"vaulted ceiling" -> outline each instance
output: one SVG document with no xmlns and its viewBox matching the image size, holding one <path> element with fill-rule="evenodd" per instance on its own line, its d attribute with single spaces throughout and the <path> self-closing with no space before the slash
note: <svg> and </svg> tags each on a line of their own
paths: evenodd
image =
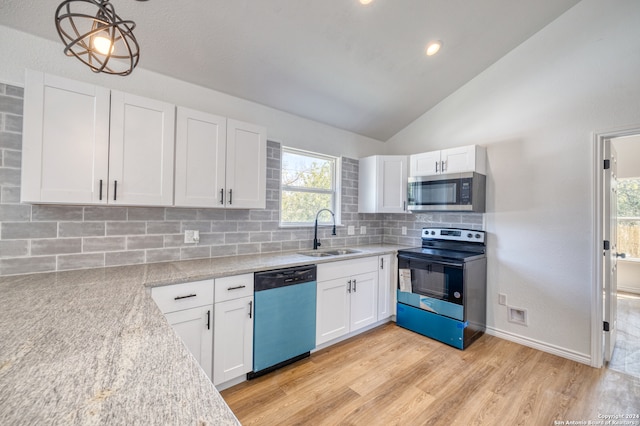
<svg viewBox="0 0 640 426">
<path fill-rule="evenodd" d="M 153 0 L 147 1 L 111 0 L 119 16 L 136 21 L 135 34 L 141 46 L 140 67 L 380 140 L 385 141 L 578 2 L 579 0 L 376 0 L 365 6 L 357 0 Z M 45 38 L 59 41 L 53 17 L 59 1 L 41 0 L 1 0 L 0 5 L 0 24 Z M 431 57 L 425 56 L 425 45 L 432 40 L 442 40 L 443 46 L 439 53 Z"/>
</svg>

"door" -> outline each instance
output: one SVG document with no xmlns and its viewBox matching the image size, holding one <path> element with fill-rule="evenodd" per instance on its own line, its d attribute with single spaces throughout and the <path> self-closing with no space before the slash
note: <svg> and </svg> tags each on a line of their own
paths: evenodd
<svg viewBox="0 0 640 426">
<path fill-rule="evenodd" d="M 439 174 L 441 173 L 440 166 L 440 151 L 434 151 L 425 153 L 415 154 L 410 156 L 410 176 L 414 177 L 417 176 L 426 176 Z"/>
<path fill-rule="evenodd" d="M 403 156 L 382 156 L 378 158 L 379 163 L 378 168 L 381 172 L 381 176 L 377 176 L 379 180 L 377 189 L 379 194 L 377 212 L 386 213 L 401 213 L 406 211 L 406 203 L 407 181 L 408 174 L 407 169 L 407 159 Z"/>
<path fill-rule="evenodd" d="M 382 320 L 392 316 L 392 307 L 393 303 L 392 296 L 394 289 L 392 285 L 392 271 L 393 269 L 391 264 L 392 258 L 390 254 L 379 256 L 378 285 L 378 321 Z"/>
<path fill-rule="evenodd" d="M 207 305 L 200 307 L 194 308 L 165 314 L 166 319 L 183 342 L 189 351 L 198 362 L 209 378 L 212 379 L 213 330 L 212 323 L 213 305 Z"/>
<path fill-rule="evenodd" d="M 170 104 L 117 91 L 111 91 L 110 151 L 109 160 L 109 204 L 169 206 L 173 204 L 174 149 L 175 141 L 175 107 Z"/>
<path fill-rule="evenodd" d="M 226 154 L 226 118 L 181 107 L 177 107 L 176 136 L 175 205 L 181 207 L 199 207 L 220 208 L 224 207 L 225 170 Z"/>
<path fill-rule="evenodd" d="M 350 308 L 350 326 L 349 331 L 352 332 L 371 324 L 377 322 L 378 300 L 378 277 L 377 272 L 356 275 L 351 279 Z"/>
<path fill-rule="evenodd" d="M 616 342 L 617 326 L 617 179 L 617 157 L 611 139 L 605 139 L 604 144 L 604 159 L 609 161 L 609 167 L 603 170 L 604 193 L 603 197 L 604 215 L 603 234 L 604 240 L 609 242 L 609 248 L 604 250 L 603 275 L 603 319 L 605 323 L 604 330 L 604 362 L 610 362 Z"/>
<path fill-rule="evenodd" d="M 350 303 L 347 285 L 348 278 L 338 278 L 317 283 L 317 292 L 316 325 L 317 329 L 316 336 L 316 346 L 346 334 L 349 332 L 350 320 Z"/>
<path fill-rule="evenodd" d="M 248 296 L 215 304 L 215 313 L 214 376 L 213 383 L 217 385 L 241 376 L 252 370 L 253 348 L 253 296 Z"/>
<path fill-rule="evenodd" d="M 109 135 L 109 116 L 110 94 L 108 89 L 34 71 L 27 70 L 26 75 L 24 111 L 24 125 L 21 202 L 45 202 L 88 204 L 102 204 L 107 202 L 107 186 Z"/>
<path fill-rule="evenodd" d="M 227 125 L 226 193 L 225 198 L 226 206 L 230 208 L 266 208 L 266 129 L 260 126 L 242 122 L 228 118 Z"/>
</svg>

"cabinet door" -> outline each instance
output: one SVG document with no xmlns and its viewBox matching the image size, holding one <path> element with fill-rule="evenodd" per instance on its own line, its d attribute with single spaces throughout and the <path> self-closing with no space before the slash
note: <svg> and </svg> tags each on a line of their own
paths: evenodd
<svg viewBox="0 0 640 426">
<path fill-rule="evenodd" d="M 241 376 L 252 370 L 253 348 L 253 296 L 235 299 L 215 304 L 215 316 L 214 327 L 215 331 L 214 356 L 214 376 L 213 383 L 217 385 Z"/>
<path fill-rule="evenodd" d="M 232 208 L 266 208 L 266 129 L 262 127 L 229 119 L 227 119 L 227 148 L 226 171 L 226 191 L 225 198 L 226 206 Z"/>
<path fill-rule="evenodd" d="M 426 176 L 439 174 L 441 173 L 440 164 L 440 151 L 434 151 L 425 153 L 415 154 L 410 156 L 410 176 Z"/>
<path fill-rule="evenodd" d="M 407 181 L 408 176 L 407 165 L 407 157 L 403 156 L 382 156 L 378 158 L 378 167 L 379 173 L 377 186 L 378 192 L 378 202 L 377 211 L 381 213 L 402 213 L 406 211 Z"/>
<path fill-rule="evenodd" d="M 175 123 L 175 107 L 170 104 L 117 91 L 111 91 L 110 151 L 109 160 L 109 204 L 166 206 L 173 204 L 173 194 Z"/>
<path fill-rule="evenodd" d="M 317 329 L 316 338 L 316 346 L 348 333 L 349 331 L 350 305 L 347 284 L 348 279 L 344 278 L 339 278 L 322 282 L 317 282 L 317 292 L 316 325 Z"/>
<path fill-rule="evenodd" d="M 109 128 L 109 109 L 110 95 L 108 89 L 49 75 L 27 69 L 26 76 L 24 110 L 24 132 L 22 152 L 22 175 L 21 202 L 45 202 L 91 204 L 107 203 Z M 101 198 L 100 184 L 101 180 L 103 185 Z"/>
<path fill-rule="evenodd" d="M 199 307 L 165 314 L 167 320 L 210 379 L 212 378 L 213 329 L 212 325 L 213 305 Z"/>
<path fill-rule="evenodd" d="M 200 207 L 219 208 L 224 207 L 226 141 L 226 118 L 181 107 L 177 107 L 176 134 L 175 198 L 175 205 L 182 207 Z"/>
<path fill-rule="evenodd" d="M 377 322 L 378 302 L 378 276 L 377 272 L 371 272 L 369 273 L 357 275 L 351 278 L 350 309 L 350 331 L 352 332 L 371 324 Z"/>
<path fill-rule="evenodd" d="M 378 321 L 389 318 L 392 314 L 393 294 L 393 283 L 392 276 L 393 272 L 392 258 L 390 254 L 379 256 L 378 285 Z"/>
<path fill-rule="evenodd" d="M 455 173 L 475 171 L 476 161 L 476 151 L 475 146 L 464 146 L 443 150 L 441 152 L 442 169 L 444 173 Z"/>
</svg>

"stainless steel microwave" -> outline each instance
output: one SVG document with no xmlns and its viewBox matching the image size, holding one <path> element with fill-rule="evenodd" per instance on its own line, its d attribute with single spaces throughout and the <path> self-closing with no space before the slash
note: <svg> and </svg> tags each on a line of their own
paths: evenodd
<svg viewBox="0 0 640 426">
<path fill-rule="evenodd" d="M 484 213 L 486 206 L 486 176 L 473 172 L 446 174 L 432 176 L 410 177 L 408 181 L 408 210 L 428 212 L 432 211 L 473 212 Z"/>
</svg>

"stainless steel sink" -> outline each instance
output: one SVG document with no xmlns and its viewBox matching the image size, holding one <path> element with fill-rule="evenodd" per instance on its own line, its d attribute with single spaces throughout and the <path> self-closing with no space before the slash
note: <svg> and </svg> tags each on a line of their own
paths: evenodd
<svg viewBox="0 0 640 426">
<path fill-rule="evenodd" d="M 298 253 L 298 254 L 306 256 L 315 257 L 326 257 L 331 256 L 333 255 L 326 252 L 311 251 L 309 252 L 302 252 Z"/>
<path fill-rule="evenodd" d="M 360 253 L 360 251 L 359 250 L 347 249 L 334 249 L 332 250 L 328 250 L 324 253 L 328 253 L 332 255 L 343 255 L 356 253 Z"/>
<path fill-rule="evenodd" d="M 324 257 L 342 255 L 357 253 L 360 253 L 360 251 L 351 249 L 345 249 L 336 249 L 319 251 L 315 251 L 299 252 L 298 254 L 306 256 L 315 257 Z"/>
</svg>

